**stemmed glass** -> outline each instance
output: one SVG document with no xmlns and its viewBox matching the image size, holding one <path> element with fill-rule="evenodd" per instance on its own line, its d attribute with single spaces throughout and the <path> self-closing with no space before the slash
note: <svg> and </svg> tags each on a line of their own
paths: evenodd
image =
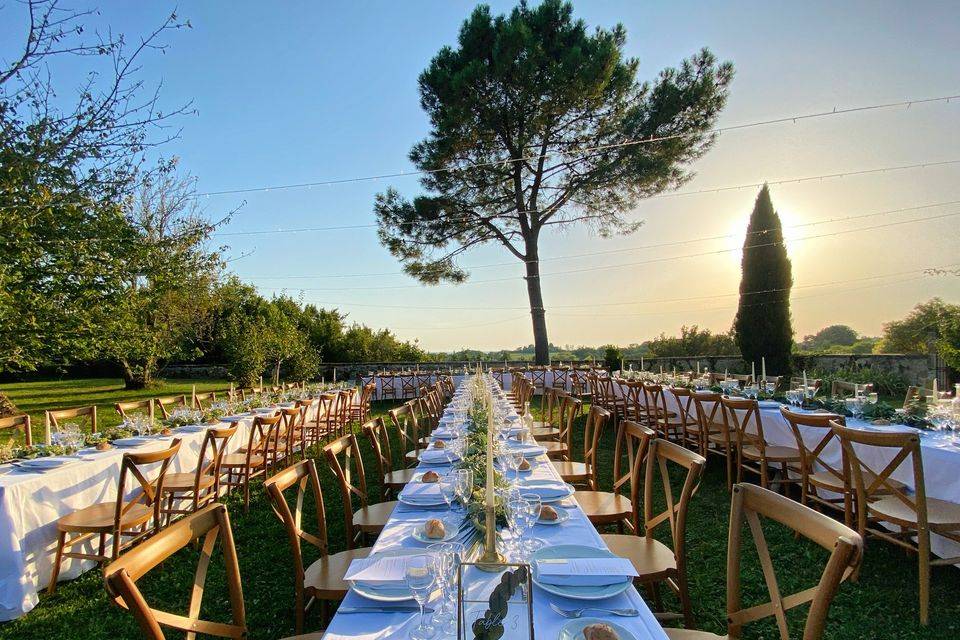
<svg viewBox="0 0 960 640">
<path fill-rule="evenodd" d="M 460 501 L 461 505 L 465 507 L 472 495 L 474 479 L 473 469 L 458 469 L 456 472 L 456 494 Z"/>
<path fill-rule="evenodd" d="M 437 578 L 437 573 L 434 557 L 424 554 L 411 556 L 407 562 L 404 579 L 420 609 L 419 625 L 411 632 L 410 639 L 415 640 L 428 640 L 434 637 L 436 631 L 432 624 L 428 624 L 424 612 L 424 607 L 430 596 Z"/>
<path fill-rule="evenodd" d="M 534 495 L 523 497 L 524 507 L 521 513 L 525 533 L 531 533 L 540 516 L 542 505 L 541 497 Z M 525 543 L 526 554 L 530 555 L 542 547 L 542 542 L 529 536 Z"/>
<path fill-rule="evenodd" d="M 508 526 L 513 534 L 511 540 L 513 549 L 514 561 L 517 562 L 521 561 L 523 552 L 522 545 L 522 537 L 524 528 L 523 515 L 522 511 L 526 508 L 525 502 L 519 494 L 515 494 L 514 496 L 510 497 L 506 503 L 507 507 L 505 511 Z"/>
<path fill-rule="evenodd" d="M 440 477 L 439 484 L 440 493 L 448 508 L 452 506 L 457 497 L 458 491 L 458 482 L 456 477 L 452 474 L 447 474 Z"/>
<path fill-rule="evenodd" d="M 444 635 L 451 635 L 456 633 L 456 611 L 455 607 L 456 593 L 455 589 L 456 583 L 455 578 L 464 553 L 464 545 L 457 542 L 434 543 L 426 549 L 434 554 L 438 585 L 441 591 L 441 604 L 433 619 Z"/>
</svg>

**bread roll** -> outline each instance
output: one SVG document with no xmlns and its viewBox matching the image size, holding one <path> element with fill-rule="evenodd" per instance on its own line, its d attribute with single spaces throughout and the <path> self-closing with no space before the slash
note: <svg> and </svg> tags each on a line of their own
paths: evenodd
<svg viewBox="0 0 960 640">
<path fill-rule="evenodd" d="M 520 471 L 527 471 L 531 469 L 531 467 L 530 462 L 526 459 L 524 458 L 518 468 L 519 468 Z"/>
<path fill-rule="evenodd" d="M 619 636 L 613 628 L 606 624 L 602 623 L 596 623 L 584 627 L 583 632 L 584 640 L 619 640 Z"/>
<path fill-rule="evenodd" d="M 542 505 L 540 509 L 540 519 L 551 521 L 554 521 L 558 519 L 558 513 L 555 508 L 549 505 Z"/>
<path fill-rule="evenodd" d="M 424 526 L 424 532 L 427 538 L 434 539 L 441 539 L 445 537 L 445 528 L 442 521 L 434 518 L 427 521 Z"/>
<path fill-rule="evenodd" d="M 430 470 L 423 474 L 421 481 L 425 483 L 434 483 L 438 482 L 440 478 L 439 474 L 435 471 Z"/>
<path fill-rule="evenodd" d="M 435 449 L 444 449 L 445 447 L 445 443 L 441 440 L 436 440 L 433 445 Z"/>
</svg>

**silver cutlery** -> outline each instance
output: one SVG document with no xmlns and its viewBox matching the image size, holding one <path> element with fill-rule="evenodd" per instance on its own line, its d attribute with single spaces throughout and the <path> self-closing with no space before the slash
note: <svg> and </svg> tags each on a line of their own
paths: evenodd
<svg viewBox="0 0 960 640">
<path fill-rule="evenodd" d="M 550 605 L 551 609 L 563 617 L 573 619 L 580 618 L 585 611 L 591 611 L 607 613 L 617 616 L 624 617 L 634 617 L 639 615 L 639 610 L 631 608 L 608 608 L 588 607 L 573 609 L 563 609 L 551 602 Z"/>
<path fill-rule="evenodd" d="M 337 614 L 374 613 L 415 613 L 419 612 L 419 607 L 410 605 L 392 605 L 388 606 L 365 606 L 341 607 L 337 609 Z M 434 608 L 424 608 L 424 613 L 434 613 Z"/>
</svg>

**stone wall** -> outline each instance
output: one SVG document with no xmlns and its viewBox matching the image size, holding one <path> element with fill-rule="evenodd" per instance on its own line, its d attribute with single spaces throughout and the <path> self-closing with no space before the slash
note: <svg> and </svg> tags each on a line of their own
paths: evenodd
<svg viewBox="0 0 960 640">
<path fill-rule="evenodd" d="M 180 364 L 171 364 L 162 368 L 159 373 L 159 377 L 164 378 L 199 379 L 228 379 L 228 368 L 224 365 L 202 365 Z"/>
</svg>

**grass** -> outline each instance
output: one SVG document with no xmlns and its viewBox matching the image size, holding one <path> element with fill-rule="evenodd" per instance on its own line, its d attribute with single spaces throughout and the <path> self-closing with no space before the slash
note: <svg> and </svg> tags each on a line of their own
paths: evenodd
<svg viewBox="0 0 960 640">
<path fill-rule="evenodd" d="M 960 573 L 953 567 L 933 569 L 931 625 L 922 628 L 918 621 L 917 559 L 878 541 L 871 541 L 858 583 L 843 583 L 830 611 L 825 639 L 896 638 L 901 640 L 957 637 L 960 632 Z M 254 487 L 249 515 L 244 513 L 236 494 L 227 498 L 238 552 L 251 639 L 280 638 L 293 633 L 293 576 L 290 552 L 282 527 L 270 509 L 259 481 Z M 687 534 L 690 587 L 697 627 L 718 633 L 725 633 L 725 574 L 729 500 L 722 467 L 712 459 L 691 507 Z M 23 618 L 0 626 L 0 639 L 55 637 L 64 639 L 137 638 L 141 636 L 131 617 L 107 599 L 99 569 L 60 585 L 54 597 L 42 595 L 40 604 Z M 778 525 L 766 526 L 768 542 L 783 593 L 792 593 L 817 582 L 827 554 L 817 546 L 795 538 L 791 532 Z M 174 557 L 140 583 L 154 607 L 184 613 L 197 554 L 190 548 Z M 333 478 L 319 460 L 332 551 L 344 549 L 343 504 Z M 228 607 L 221 563 L 216 558 L 209 573 L 203 616 L 228 621 Z M 750 537 L 746 538 L 743 572 L 744 603 L 754 604 L 768 597 Z M 602 485 L 610 489 L 614 436 L 610 429 L 604 434 L 601 451 Z M 361 440 L 372 501 L 379 500 L 376 467 L 365 439 Z M 779 637 L 774 625 L 764 621 L 746 627 L 744 637 L 752 639 Z M 793 637 L 800 637 L 806 607 L 800 607 L 789 614 Z M 308 613 L 307 631 L 319 629 L 320 621 Z M 383 415 L 391 405 L 375 402 L 374 415 Z M 574 450 L 582 451 L 582 418 Z M 306 561 L 312 561 L 317 555 L 305 547 Z M 677 603 L 667 597 L 667 607 L 677 611 Z M 396 445 L 393 454 L 399 458 L 402 452 Z M 310 505 L 303 521 L 310 522 Z"/>
<path fill-rule="evenodd" d="M 34 443 L 42 443 L 44 438 L 44 410 L 97 405 L 98 428 L 113 427 L 121 422 L 114 406 L 115 402 L 136 400 L 175 395 L 190 395 L 195 384 L 197 393 L 212 391 L 224 391 L 229 389 L 230 381 L 203 379 L 173 379 L 160 381 L 147 389 L 127 391 L 121 378 L 85 378 L 0 384 L 0 392 L 6 395 L 21 411 L 30 415 Z"/>
</svg>

